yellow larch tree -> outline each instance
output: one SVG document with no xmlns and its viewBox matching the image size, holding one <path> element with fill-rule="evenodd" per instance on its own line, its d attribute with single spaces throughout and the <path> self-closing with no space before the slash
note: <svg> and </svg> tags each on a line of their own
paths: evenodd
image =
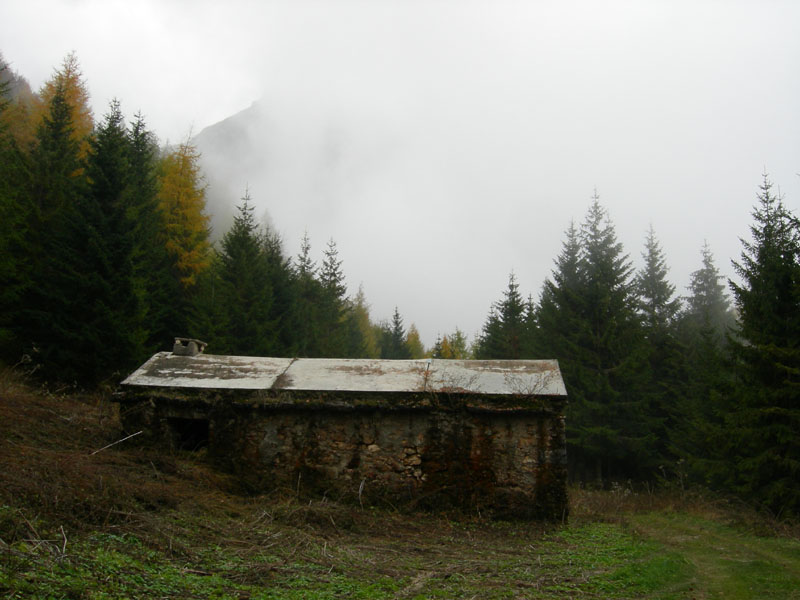
<svg viewBox="0 0 800 600">
<path fill-rule="evenodd" d="M 412 359 L 418 359 L 423 357 L 425 352 L 424 347 L 421 341 L 420 335 L 414 323 L 412 323 L 409 328 L 407 333 L 405 342 Z"/>
<path fill-rule="evenodd" d="M 209 218 L 205 213 L 205 190 L 199 165 L 199 154 L 195 147 L 187 141 L 165 155 L 161 160 L 159 178 L 159 204 L 164 220 L 164 243 L 168 253 L 174 262 L 180 281 L 184 289 L 192 287 L 196 283 L 198 275 L 210 266 Z"/>
<path fill-rule="evenodd" d="M 439 358 L 444 359 L 451 359 L 455 358 L 450 342 L 446 334 L 441 341 L 441 349 Z"/>
<path fill-rule="evenodd" d="M 72 137 L 79 144 L 79 157 L 84 158 L 89 150 L 89 140 L 94 128 L 94 123 L 89 94 L 76 54 L 72 52 L 65 57 L 60 69 L 43 85 L 32 107 L 32 122 L 34 132 L 50 109 L 50 104 L 59 86 L 63 87 L 66 100 L 71 109 L 73 130 Z"/>
<path fill-rule="evenodd" d="M 36 133 L 36 128 L 33 122 L 34 110 L 38 106 L 39 100 L 32 91 L 28 82 L 22 77 L 13 71 L 0 52 L 0 86 L 5 85 L 4 93 L 0 101 L 3 105 L 0 115 L 0 129 L 4 129 L 16 143 L 18 148 L 28 151 L 33 147 Z"/>
</svg>

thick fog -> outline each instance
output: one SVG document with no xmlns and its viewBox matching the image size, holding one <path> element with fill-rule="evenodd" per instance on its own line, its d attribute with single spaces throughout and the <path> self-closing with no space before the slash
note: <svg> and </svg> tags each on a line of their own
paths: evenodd
<svg viewBox="0 0 800 600">
<path fill-rule="evenodd" d="M 36 2 L 11 0 L 0 6 L 0 53 L 37 89 L 71 49 L 77 52 L 98 116 L 116 96 L 129 116 L 140 110 L 164 143 L 195 136 L 204 150 L 210 197 L 235 205 L 247 187 L 259 210 L 283 236 L 288 254 L 296 254 L 305 230 L 318 260 L 329 238 L 337 243 L 351 292 L 362 283 L 375 318 L 388 318 L 397 305 L 407 324 L 416 323 L 426 344 L 457 327 L 474 336 L 514 271 L 523 293 L 536 296 L 549 273 L 571 219 L 581 223 L 596 188 L 634 265 L 639 265 L 646 230 L 653 224 L 680 294 L 685 292 L 690 272 L 700 267 L 700 247 L 707 240 L 724 275 L 733 275 L 730 259 L 739 255 L 762 174 L 766 170 L 793 210 L 800 208 L 800 5 L 795 2 L 423 2 L 419 1 L 275 2 Z M 205 129 L 244 110 L 229 122 Z"/>
</svg>

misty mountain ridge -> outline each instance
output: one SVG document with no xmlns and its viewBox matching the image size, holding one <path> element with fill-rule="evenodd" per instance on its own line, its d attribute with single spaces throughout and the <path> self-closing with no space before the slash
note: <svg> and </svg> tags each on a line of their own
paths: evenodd
<svg viewBox="0 0 800 600">
<path fill-rule="evenodd" d="M 288 117 L 277 119 L 276 114 L 287 114 L 278 107 L 272 111 L 265 100 L 258 100 L 245 109 L 219 122 L 205 128 L 191 140 L 201 154 L 200 162 L 207 181 L 207 211 L 211 217 L 212 239 L 220 239 L 232 224 L 236 208 L 247 190 L 260 220 L 291 240 L 302 238 L 304 230 L 309 230 L 313 242 L 320 248 L 333 233 L 323 231 L 324 236 L 317 240 L 311 231 L 318 222 L 321 230 L 326 229 L 328 221 L 339 216 L 340 200 L 352 186 L 355 160 L 346 163 L 345 154 L 358 157 L 359 166 L 369 168 L 371 161 L 363 156 L 364 152 L 353 152 L 352 135 L 342 115 L 308 114 L 302 108 Z"/>
<path fill-rule="evenodd" d="M 267 162 L 267 156 L 260 152 L 253 151 L 255 141 L 252 136 L 256 130 L 254 124 L 263 122 L 263 111 L 260 102 L 253 102 L 249 107 L 219 122 L 205 128 L 191 140 L 201 154 L 200 162 L 207 182 L 206 199 L 206 210 L 210 217 L 212 239 L 219 240 L 232 224 L 236 208 L 244 194 L 247 183 L 253 174 L 263 170 Z M 266 212 L 261 220 L 271 225 Z"/>
</svg>

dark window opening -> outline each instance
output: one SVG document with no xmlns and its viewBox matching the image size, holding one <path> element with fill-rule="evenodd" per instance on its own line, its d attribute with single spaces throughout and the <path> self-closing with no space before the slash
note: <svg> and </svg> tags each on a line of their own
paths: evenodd
<svg viewBox="0 0 800 600">
<path fill-rule="evenodd" d="M 179 418 L 176 417 L 167 419 L 173 438 L 176 447 L 181 450 L 197 451 L 208 446 L 209 434 L 209 420 L 203 419 Z"/>
</svg>

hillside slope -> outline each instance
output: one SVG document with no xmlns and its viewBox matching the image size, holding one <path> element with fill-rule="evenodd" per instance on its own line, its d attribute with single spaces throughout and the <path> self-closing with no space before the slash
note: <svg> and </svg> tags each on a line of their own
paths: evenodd
<svg viewBox="0 0 800 600">
<path fill-rule="evenodd" d="M 475 514 L 402 514 L 391 507 L 372 509 L 341 505 L 327 498 L 297 498 L 293 490 L 278 490 L 269 495 L 247 496 L 233 479 L 207 465 L 201 453 L 174 453 L 132 439 L 101 449 L 123 438 L 116 407 L 105 395 L 63 395 L 34 390 L 5 375 L 0 382 L 0 598 L 432 598 L 794 598 L 800 589 L 800 544 L 794 530 L 775 531 L 774 525 L 740 511 L 684 494 L 637 494 L 621 487 L 609 492 L 572 491 L 573 521 L 569 526 L 549 528 L 530 522 L 490 522 Z"/>
</svg>

